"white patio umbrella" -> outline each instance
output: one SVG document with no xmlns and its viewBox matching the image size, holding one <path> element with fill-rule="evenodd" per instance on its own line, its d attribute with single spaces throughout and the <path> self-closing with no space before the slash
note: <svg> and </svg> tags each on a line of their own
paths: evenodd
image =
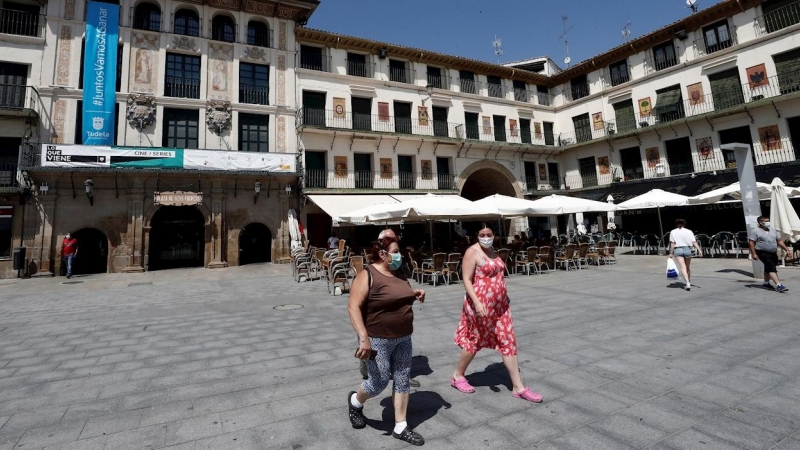
<svg viewBox="0 0 800 450">
<path fill-rule="evenodd" d="M 771 185 L 772 189 L 770 215 L 770 220 L 772 228 L 776 230 L 781 238 L 785 240 L 796 240 L 800 239 L 800 219 L 790 202 L 786 190 L 785 186 L 780 178 L 774 178 Z"/>
<path fill-rule="evenodd" d="M 615 211 L 618 207 L 612 204 L 575 197 L 559 195 L 551 195 L 537 200 L 532 201 L 534 212 L 529 215 L 536 216 L 544 216 L 593 212 L 602 212 Z"/>
<path fill-rule="evenodd" d="M 508 217 L 524 216 L 535 213 L 533 201 L 514 197 L 495 194 L 473 202 L 473 206 L 476 210 L 496 214 L 500 216 Z"/>
<path fill-rule="evenodd" d="M 662 221 L 660 211 L 661 207 L 674 206 L 685 206 L 689 204 L 688 196 L 667 192 L 660 189 L 654 189 L 646 193 L 621 203 L 617 205 L 618 210 L 629 210 L 657 208 L 659 227 L 660 233 L 659 240 L 663 239 L 664 234 Z"/>
<path fill-rule="evenodd" d="M 734 199 L 741 200 L 741 189 L 740 184 L 738 181 L 727 186 L 720 188 L 689 198 L 689 204 L 695 204 L 716 203 L 722 200 L 725 196 L 729 196 Z M 772 193 L 772 186 L 766 183 L 757 182 L 757 187 L 759 200 L 765 200 L 769 199 Z"/>
<path fill-rule="evenodd" d="M 296 211 L 291 207 L 288 214 L 288 223 L 291 240 L 291 249 L 297 248 L 302 246 L 302 237 L 301 232 L 299 226 L 299 222 L 297 218 Z"/>
</svg>

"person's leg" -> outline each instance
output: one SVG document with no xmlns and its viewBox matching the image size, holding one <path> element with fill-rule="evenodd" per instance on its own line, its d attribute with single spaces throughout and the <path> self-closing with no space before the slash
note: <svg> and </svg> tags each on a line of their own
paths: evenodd
<svg viewBox="0 0 800 450">
<path fill-rule="evenodd" d="M 691 267 L 690 269 L 692 257 L 687 257 L 689 258 L 684 258 L 686 269 L 686 276 L 685 280 L 688 286 L 691 284 Z"/>
<path fill-rule="evenodd" d="M 512 356 L 502 356 L 503 362 L 507 369 L 512 383 L 512 390 L 517 393 L 519 393 L 525 390 L 525 387 L 523 383 L 519 367 L 518 358 L 516 354 Z"/>
<path fill-rule="evenodd" d="M 409 392 L 403 393 L 393 392 L 393 400 L 395 421 L 397 425 L 398 423 L 406 422 L 407 414 L 407 409 L 409 397 Z"/>
<path fill-rule="evenodd" d="M 475 357 L 476 354 L 474 354 L 462 349 L 459 358 L 456 369 L 453 374 L 453 379 L 457 380 L 463 378 L 467 369 L 469 365 Z"/>
<path fill-rule="evenodd" d="M 673 259 L 678 267 L 678 268 L 680 274 L 683 278 L 685 283 L 688 284 L 688 278 L 687 269 L 686 265 L 685 258 L 681 256 L 675 256 Z"/>
<path fill-rule="evenodd" d="M 769 274 L 769 278 L 777 285 L 781 285 L 782 284 L 778 276 L 777 272 L 770 272 Z"/>
<path fill-rule="evenodd" d="M 67 258 L 67 276 L 69 279 L 72 275 L 72 268 L 74 260 L 74 255 L 68 255 Z"/>
</svg>

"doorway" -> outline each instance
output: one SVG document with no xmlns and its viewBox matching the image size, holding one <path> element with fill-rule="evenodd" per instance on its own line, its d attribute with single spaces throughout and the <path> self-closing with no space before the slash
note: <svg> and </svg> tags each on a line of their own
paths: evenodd
<svg viewBox="0 0 800 450">
<path fill-rule="evenodd" d="M 239 265 L 270 262 L 271 260 L 271 251 L 272 237 L 271 232 L 266 225 L 259 223 L 251 223 L 244 227 L 239 236 Z"/>
<path fill-rule="evenodd" d="M 93 228 L 85 228 L 74 232 L 73 236 L 78 242 L 78 251 L 74 261 L 73 270 L 73 274 L 78 275 L 83 275 L 107 273 L 108 253 L 108 240 L 103 232 Z"/>
<path fill-rule="evenodd" d="M 151 223 L 148 271 L 178 268 L 199 267 L 204 267 L 205 247 L 205 221 L 202 213 L 195 206 L 162 206 L 155 214 Z"/>
<path fill-rule="evenodd" d="M 749 126 L 743 126 L 719 131 L 720 145 L 732 143 L 740 143 L 749 145 L 752 150 L 753 143 L 750 128 Z M 727 169 L 736 169 L 736 164 L 735 155 L 732 150 L 722 150 L 726 170 Z M 752 152 L 753 159 L 755 163 L 755 152 Z"/>
<path fill-rule="evenodd" d="M 793 117 L 787 119 L 787 124 L 790 136 L 792 146 L 794 150 L 795 159 L 800 161 L 800 117 Z"/>
</svg>

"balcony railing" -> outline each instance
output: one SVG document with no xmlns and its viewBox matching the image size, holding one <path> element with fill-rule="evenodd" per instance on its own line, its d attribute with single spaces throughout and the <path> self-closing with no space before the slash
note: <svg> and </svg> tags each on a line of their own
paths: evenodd
<svg viewBox="0 0 800 450">
<path fill-rule="evenodd" d="M 668 68 L 677 65 L 679 61 L 677 56 L 661 57 L 656 58 L 654 55 L 648 55 L 645 59 L 644 69 L 646 74 L 648 74 Z"/>
<path fill-rule="evenodd" d="M 244 84 L 240 84 L 239 89 L 239 102 L 248 104 L 269 105 L 269 86 L 260 86 Z"/>
<path fill-rule="evenodd" d="M 331 72 L 331 57 L 329 56 L 310 53 L 304 53 L 300 52 L 300 68 L 325 72 Z"/>
<path fill-rule="evenodd" d="M 307 169 L 304 175 L 304 188 L 331 189 L 361 189 L 412 190 L 457 190 L 456 177 L 450 174 L 407 172 L 387 172 L 360 170 L 335 170 Z"/>
<path fill-rule="evenodd" d="M 390 81 L 403 83 L 414 84 L 416 80 L 416 72 L 414 69 L 400 68 L 395 68 L 389 67 L 389 77 Z"/>
<path fill-rule="evenodd" d="M 196 99 L 200 99 L 200 80 L 191 78 L 170 77 L 166 77 L 165 82 L 164 95 L 168 97 L 191 98 Z"/>
<path fill-rule="evenodd" d="M 479 94 L 480 84 L 474 80 L 470 79 L 458 78 L 459 82 L 460 92 L 464 93 L 475 94 Z"/>
<path fill-rule="evenodd" d="M 574 101 L 587 96 L 590 94 L 590 89 L 588 83 L 580 83 L 578 84 L 570 85 L 570 88 L 565 91 L 568 101 Z"/>
<path fill-rule="evenodd" d="M 351 60 L 347 59 L 346 62 L 347 71 L 347 75 L 368 78 L 372 78 L 374 75 L 375 64 L 373 63 L 356 60 Z"/>
<path fill-rule="evenodd" d="M 17 173 L 17 164 L 10 164 L 0 163 L 0 188 L 10 188 L 18 186 Z"/>
<path fill-rule="evenodd" d="M 714 53 L 738 44 L 736 36 L 736 29 L 732 27 L 733 28 L 728 29 L 728 38 L 725 40 L 716 40 L 709 42 L 705 37 L 695 40 L 693 45 L 695 57 L 698 57 Z"/>
<path fill-rule="evenodd" d="M 488 90 L 488 96 L 496 98 L 505 98 L 505 87 L 501 84 L 489 83 L 487 84 Z"/>
<path fill-rule="evenodd" d="M 44 37 L 45 21 L 45 16 L 41 14 L 36 14 L 24 11 L 20 11 L 11 9 L 0 9 L 0 33 L 33 37 Z"/>
<path fill-rule="evenodd" d="M 630 67 L 626 64 L 624 68 L 618 67 L 613 70 L 609 67 L 605 68 L 602 74 L 602 80 L 605 87 L 607 88 L 615 86 L 629 82 L 632 79 L 631 74 Z"/>
<path fill-rule="evenodd" d="M 540 105 L 547 106 L 551 106 L 553 103 L 552 97 L 553 96 L 548 93 L 540 92 L 536 91 L 537 104 Z"/>
<path fill-rule="evenodd" d="M 756 33 L 761 36 L 789 27 L 796 24 L 800 23 L 800 1 L 797 1 L 763 15 L 756 17 L 755 22 Z"/>
<path fill-rule="evenodd" d="M 37 90 L 32 86 L 7 84 L 5 85 L 0 84 L 0 110 L 32 110 L 38 114 L 40 109 L 40 99 Z"/>
<path fill-rule="evenodd" d="M 519 102 L 523 102 L 527 103 L 530 102 L 531 97 L 531 93 L 529 90 L 525 89 L 518 88 L 514 88 L 513 90 L 514 94 L 514 100 Z"/>
<path fill-rule="evenodd" d="M 439 75 L 427 74 L 427 83 L 435 88 L 447 90 L 451 89 L 451 80 L 449 76 L 443 75 Z"/>
<path fill-rule="evenodd" d="M 457 131 L 458 124 L 441 121 L 436 121 L 431 119 L 421 121 L 411 117 L 403 117 L 353 113 L 337 113 L 336 111 L 311 108 L 301 108 L 300 123 L 304 126 L 337 129 L 345 129 L 366 131 L 426 136 L 435 136 L 455 138 L 459 135 Z"/>
</svg>

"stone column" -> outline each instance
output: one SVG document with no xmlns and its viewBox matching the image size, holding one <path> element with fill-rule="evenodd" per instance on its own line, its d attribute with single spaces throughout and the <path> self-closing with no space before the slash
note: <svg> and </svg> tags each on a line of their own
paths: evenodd
<svg viewBox="0 0 800 450">
<path fill-rule="evenodd" d="M 37 267 L 37 273 L 32 275 L 33 277 L 53 276 L 57 273 L 61 266 L 59 255 L 60 248 L 56 240 L 58 236 L 54 234 L 53 226 L 54 222 L 55 204 L 58 193 L 55 189 L 51 189 L 48 195 L 41 195 L 37 197 L 35 202 L 29 210 L 32 216 L 26 219 L 26 226 L 36 226 L 32 233 L 25 233 L 29 236 L 33 235 L 33 245 L 28 257 Z"/>
<path fill-rule="evenodd" d="M 211 260 L 208 265 L 208 268 L 224 268 L 228 266 L 225 256 L 225 252 L 227 245 L 227 234 L 225 233 L 224 222 L 225 201 L 226 195 L 224 189 L 211 189 L 211 210 L 209 224 L 211 228 Z"/>
<path fill-rule="evenodd" d="M 145 192 L 144 189 L 131 189 L 127 191 L 128 221 L 125 240 L 123 240 L 127 245 L 129 254 L 127 255 L 128 265 L 121 270 L 125 273 L 137 273 L 144 272 L 144 256 L 143 221 L 144 199 Z"/>
<path fill-rule="evenodd" d="M 275 250 L 273 254 L 273 261 L 277 263 L 285 263 L 290 261 L 290 255 L 291 239 L 288 227 L 288 211 L 291 206 L 292 194 L 287 195 L 283 189 L 279 189 L 279 198 L 280 206 L 279 210 L 280 226 L 277 231 L 278 235 L 274 237 L 275 243 Z"/>
</svg>

